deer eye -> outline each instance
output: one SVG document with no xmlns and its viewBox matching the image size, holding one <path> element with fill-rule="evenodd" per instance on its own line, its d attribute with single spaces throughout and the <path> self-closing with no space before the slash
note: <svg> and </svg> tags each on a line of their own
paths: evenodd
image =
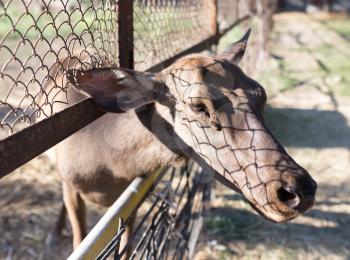
<svg viewBox="0 0 350 260">
<path fill-rule="evenodd" d="M 207 111 L 207 109 L 205 105 L 201 103 L 194 103 L 190 104 L 190 107 L 192 111 L 199 113 L 206 113 Z"/>
</svg>

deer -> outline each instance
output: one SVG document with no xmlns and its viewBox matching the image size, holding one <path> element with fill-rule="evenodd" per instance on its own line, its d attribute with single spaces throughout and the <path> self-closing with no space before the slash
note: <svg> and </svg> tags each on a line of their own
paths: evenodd
<svg viewBox="0 0 350 260">
<path fill-rule="evenodd" d="M 267 99 L 264 87 L 246 75 L 239 66 L 246 49 L 250 31 L 248 31 L 242 39 L 232 44 L 222 53 L 214 57 L 201 54 L 190 54 L 180 58 L 169 66 L 157 73 L 142 72 L 114 66 L 84 70 L 68 70 L 67 77 L 69 82 L 67 92 L 68 104 L 62 105 L 61 109 L 87 98 L 92 98 L 96 105 L 107 113 L 60 143 L 53 148 L 57 163 L 57 168 L 62 181 L 64 203 L 53 233 L 54 238 L 60 235 L 67 214 L 72 228 L 74 249 L 78 246 L 86 234 L 86 218 L 85 202 L 89 201 L 107 207 L 113 203 L 133 179 L 139 176 L 145 176 L 162 166 L 171 165 L 180 166 L 189 158 L 199 163 L 205 171 L 210 172 L 239 192 L 252 206 L 258 214 L 271 221 L 280 223 L 293 219 L 313 206 L 315 199 L 317 184 L 306 170 L 296 163 L 267 128 L 264 119 L 264 109 Z M 62 81 L 63 73 L 57 79 Z"/>
</svg>

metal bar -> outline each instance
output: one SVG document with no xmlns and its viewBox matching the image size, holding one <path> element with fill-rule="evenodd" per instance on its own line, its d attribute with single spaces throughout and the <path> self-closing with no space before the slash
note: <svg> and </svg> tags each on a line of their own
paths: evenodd
<svg viewBox="0 0 350 260">
<path fill-rule="evenodd" d="M 120 218 L 126 220 L 130 215 L 138 204 L 145 196 L 162 172 L 168 169 L 159 169 L 147 177 L 143 178 L 139 177 L 134 180 L 108 210 L 105 214 L 89 233 L 74 252 L 69 256 L 68 260 L 85 259 L 95 259 L 98 255 L 108 244 L 113 238 L 118 227 Z"/>
<path fill-rule="evenodd" d="M 74 105 L 19 132 L 7 138 L 0 142 L 0 178 L 1 178 L 25 163 L 39 155 L 82 128 L 101 116 L 106 113 L 97 108 L 92 99 L 88 98 Z"/>
<path fill-rule="evenodd" d="M 133 26 L 133 1 L 127 0 L 118 0 L 118 35 L 119 43 L 118 41 L 119 51 L 119 66 L 125 68 L 130 69 L 134 69 L 134 42 L 133 35 L 134 31 Z"/>
<path fill-rule="evenodd" d="M 8 137 L 0 142 L 0 179 L 14 170 L 52 147 L 63 140 L 87 125 L 103 115 L 103 111 L 99 110 L 91 99 L 86 99 L 60 112 L 13 135 Z M 190 53 L 203 51 L 213 44 L 221 37 L 236 25 L 249 18 L 249 16 L 245 16 L 227 28 L 216 35 L 209 38 L 191 47 L 164 61 L 149 68 L 147 72 L 156 72 L 168 66 L 181 57 Z M 127 59 L 122 62 L 129 66 L 133 65 Z M 121 3 L 130 1 L 118 1 Z M 122 60 L 123 55 L 121 55 Z"/>
</svg>

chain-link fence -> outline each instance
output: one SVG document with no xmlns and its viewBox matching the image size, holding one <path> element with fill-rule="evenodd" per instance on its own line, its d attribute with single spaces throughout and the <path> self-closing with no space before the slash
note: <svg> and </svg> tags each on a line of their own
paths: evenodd
<svg viewBox="0 0 350 260">
<path fill-rule="evenodd" d="M 50 112 L 45 116 L 51 116 L 57 103 L 68 102 L 58 93 L 66 91 L 64 82 L 56 81 L 56 75 L 62 72 L 63 63 L 74 57 L 76 61 L 76 68 L 86 68 L 100 66 L 102 62 L 109 64 L 114 64 L 118 62 L 117 15 L 116 5 L 114 1 L 72 1 L 6 0 L 0 2 L 0 117 L 1 139 L 35 122 L 35 118 L 39 117 L 44 110 Z M 55 82 L 54 88 L 45 89 L 45 83 L 51 80 Z"/>
<path fill-rule="evenodd" d="M 197 167 L 193 168 L 194 164 L 192 163 L 187 166 L 180 169 L 170 169 L 163 174 L 158 182 L 157 186 L 150 190 L 147 197 L 142 202 L 142 207 L 136 207 L 130 218 L 124 220 L 120 219 L 121 224 L 116 234 L 109 244 L 99 255 L 96 259 L 104 259 L 113 254 L 115 259 L 119 259 L 123 257 L 127 256 L 131 259 L 188 259 L 194 256 L 196 246 L 203 223 L 204 217 L 209 207 L 211 178 L 203 172 L 199 172 Z M 138 209 L 138 220 L 134 223 L 135 229 L 126 244 L 121 245 L 121 237 L 126 231 L 128 224 L 133 221 L 134 215 Z"/>
<path fill-rule="evenodd" d="M 188 48 L 199 42 L 204 40 L 215 34 L 216 30 L 215 6 L 213 1 L 207 1 L 195 0 L 193 1 L 137 1 L 134 10 L 134 26 L 135 68 L 139 70 L 144 70 L 155 64 L 167 59 Z"/>
</svg>

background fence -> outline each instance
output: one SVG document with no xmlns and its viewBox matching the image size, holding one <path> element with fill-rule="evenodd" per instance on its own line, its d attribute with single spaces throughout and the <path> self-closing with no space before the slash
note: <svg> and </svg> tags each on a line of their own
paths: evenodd
<svg viewBox="0 0 350 260">
<path fill-rule="evenodd" d="M 238 25 L 245 28 L 254 27 L 254 31 L 243 66 L 248 75 L 255 71 L 258 59 L 264 57 L 271 20 L 276 4 L 274 0 L 189 0 L 167 0 L 103 1 L 89 0 L 75 1 L 63 0 L 59 1 L 33 0 L 6 0 L 0 2 L 0 177 L 4 176 L 104 114 L 88 99 L 57 113 L 59 104 L 67 103 L 66 88 L 67 79 L 58 75 L 65 75 L 64 64 L 73 63 L 76 69 L 85 69 L 113 65 L 139 70 L 158 71 L 172 63 L 177 58 L 188 53 L 212 49 L 226 33 Z M 161 200 L 157 210 L 163 209 L 168 214 L 171 209 L 165 200 Z M 188 196 L 197 192 L 196 186 L 185 185 Z M 47 82 L 53 82 L 55 87 L 48 89 L 44 88 Z M 182 215 L 181 211 L 175 211 L 173 217 Z M 150 216 L 156 218 L 158 213 L 153 212 Z M 47 119 L 36 122 L 39 117 Z M 168 222 L 168 227 L 176 222 Z M 191 179 L 187 175 L 186 182 Z M 145 247 L 148 253 L 150 247 Z"/>
</svg>

